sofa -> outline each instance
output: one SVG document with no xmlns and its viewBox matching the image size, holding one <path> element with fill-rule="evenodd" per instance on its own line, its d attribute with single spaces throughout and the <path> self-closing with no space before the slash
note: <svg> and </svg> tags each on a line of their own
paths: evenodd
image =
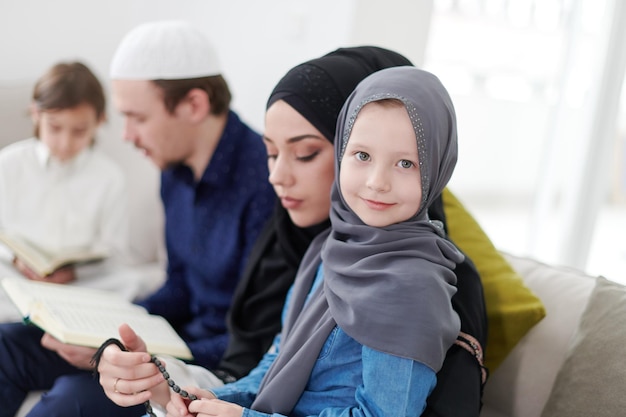
<svg viewBox="0 0 626 417">
<path fill-rule="evenodd" d="M 531 328 L 520 340 L 497 368 L 491 371 L 484 391 L 481 417 L 556 417 L 556 414 L 542 414 L 548 400 L 558 401 L 551 396 L 557 376 L 570 352 L 571 343 L 577 333 L 580 322 L 598 278 L 570 268 L 548 265 L 529 258 L 505 254 L 506 258 L 514 269 L 519 273 L 527 287 L 537 295 L 544 305 L 546 312 L 545 317 Z M 596 416 L 600 414 L 577 414 L 588 416 Z M 571 416 L 575 414 L 557 414 Z"/>
<path fill-rule="evenodd" d="M 540 417 L 549 399 L 560 369 L 568 356 L 571 343 L 577 333 L 578 327 L 598 278 L 573 269 L 548 265 L 526 257 L 504 254 L 505 258 L 520 275 L 528 288 L 536 294 L 542 302 L 546 311 L 545 317 L 528 331 L 496 369 L 491 371 L 484 392 L 481 417 Z M 32 394 L 16 416 L 23 417 L 38 397 Z M 625 414 L 626 410 L 621 414 L 557 414 L 571 417 L 578 415 L 587 417 L 604 415 L 616 417 Z M 547 414 L 542 417 L 557 417 L 556 414 Z M 624 300 L 622 304 L 626 305 L 626 290 L 624 290 Z M 626 348 L 622 347 L 621 352 L 626 354 Z M 621 388 L 625 380 L 616 387 Z M 596 387 L 600 392 L 603 387 Z M 598 357 L 598 362 L 604 358 Z"/>
<path fill-rule="evenodd" d="M 626 409 L 619 402 L 623 396 L 617 392 L 626 379 L 620 359 L 626 355 L 626 337 L 619 325 L 626 315 L 626 293 L 624 287 L 573 269 L 544 264 L 530 258 L 498 252 L 457 200 L 452 208 L 449 196 L 444 195 L 449 227 L 454 231 L 463 231 L 464 236 L 451 236 L 475 262 L 483 278 L 490 321 L 490 338 L 486 347 L 486 359 L 490 364 L 490 375 L 484 390 L 482 417 L 510 417 L 611 416 L 626 415 Z M 145 293 L 156 288 L 164 276 L 150 272 L 162 271 L 163 250 L 162 233 L 162 215 L 158 192 L 158 171 L 137 152 L 121 140 L 121 122 L 119 116 L 109 113 L 110 120 L 102 130 L 100 145 L 118 161 L 128 174 L 131 203 L 133 247 L 154 279 L 145 282 Z M 26 112 L 32 82 L 0 86 L 0 147 L 30 134 L 31 126 Z M 32 393 L 16 416 L 24 416 L 40 393 Z M 607 311 L 596 311 L 603 306 Z M 453 207 L 458 213 L 451 215 Z"/>
<path fill-rule="evenodd" d="M 484 388 L 482 417 L 612 417 L 626 415 L 626 398 L 621 391 L 626 379 L 626 369 L 622 360 L 626 355 L 626 287 L 599 276 L 593 276 L 572 268 L 546 264 L 528 257 L 500 252 L 462 203 L 448 190 L 443 190 L 444 205 L 450 237 L 474 262 L 480 274 L 485 298 L 489 327 L 484 359 L 490 375 Z"/>
</svg>

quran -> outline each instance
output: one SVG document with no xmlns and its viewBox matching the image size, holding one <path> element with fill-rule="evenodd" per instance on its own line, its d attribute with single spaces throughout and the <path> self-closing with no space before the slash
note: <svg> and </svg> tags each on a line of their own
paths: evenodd
<svg viewBox="0 0 626 417">
<path fill-rule="evenodd" d="M 95 249 L 80 249 L 68 250 L 56 253 L 47 252 L 25 239 L 5 232 L 0 232 L 0 242 L 4 244 L 14 255 L 23 261 L 26 265 L 40 276 L 44 277 L 63 267 L 101 261 L 107 257 L 106 251 Z"/>
<path fill-rule="evenodd" d="M 27 280 L 23 278 L 9 277 L 1 280 L 1 285 L 22 316 L 25 323 L 35 325 L 65 343 L 97 348 L 108 339 L 119 337 L 118 329 L 121 324 L 127 323 L 139 334 L 146 344 L 149 353 L 170 355 L 182 359 L 192 359 L 192 355 L 186 344 L 163 317 L 149 314 L 144 308 L 133 303 L 112 292 L 75 286 Z"/>
</svg>

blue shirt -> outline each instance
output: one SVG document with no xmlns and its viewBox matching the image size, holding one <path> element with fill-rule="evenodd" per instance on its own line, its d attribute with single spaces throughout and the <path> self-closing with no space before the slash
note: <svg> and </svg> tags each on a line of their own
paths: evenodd
<svg viewBox="0 0 626 417">
<path fill-rule="evenodd" d="M 235 113 L 230 112 L 224 132 L 204 173 L 199 181 L 195 181 L 192 170 L 188 166 L 180 165 L 163 171 L 161 179 L 161 195 L 165 212 L 165 233 L 168 262 L 166 282 L 158 291 L 141 303 L 150 313 L 160 315 L 167 319 L 187 343 L 197 364 L 210 368 L 218 364 L 227 344 L 226 314 L 231 302 L 232 295 L 242 273 L 245 262 L 255 241 L 274 206 L 275 195 L 268 181 L 267 156 L 261 137 L 242 122 Z"/>
<path fill-rule="evenodd" d="M 360 344 L 349 336 L 337 325 L 327 339 L 313 368 L 305 390 L 295 406 L 291 416 L 420 416 L 426 406 L 426 400 L 436 383 L 436 373 L 425 365 L 412 360 L 377 351 Z M 247 376 L 233 383 L 211 390 L 218 398 L 238 404 L 244 407 L 250 407 L 254 400 L 262 379 L 278 354 L 280 336 L 276 336 L 272 346 L 256 368 Z M 252 417 L 269 416 L 267 414 L 245 408 L 242 417 Z M 320 267 L 311 291 L 321 282 L 323 274 Z M 289 294 L 285 306 L 289 303 Z"/>
</svg>

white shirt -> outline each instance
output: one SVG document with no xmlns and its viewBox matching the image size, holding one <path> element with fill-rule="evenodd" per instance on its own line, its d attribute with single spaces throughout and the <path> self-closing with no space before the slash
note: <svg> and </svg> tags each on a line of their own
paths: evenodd
<svg viewBox="0 0 626 417">
<path fill-rule="evenodd" d="M 162 263 L 138 264 L 129 255 L 129 208 L 125 177 L 121 168 L 97 149 L 89 148 L 68 163 L 62 164 L 52 159 L 46 146 L 37 139 L 31 138 L 8 145 L 0 150 L 0 228 L 24 236 L 44 248 L 52 249 L 90 245 L 106 248 L 111 255 L 106 262 L 75 268 L 77 279 L 72 285 L 115 291 L 128 300 L 144 297 L 158 288 L 165 279 L 165 271 Z M 17 321 L 22 317 L 0 287 L 0 322 Z M 0 278 L 7 276 L 22 277 L 11 264 L 12 254 L 4 246 L 0 245 Z"/>
<path fill-rule="evenodd" d="M 0 150 L 0 228 L 23 237 L 50 252 L 77 248 L 98 247 L 109 251 L 112 260 L 126 259 L 129 247 L 129 227 L 128 200 L 124 175 L 120 167 L 95 148 L 89 147 L 71 160 L 64 163 L 52 158 L 46 145 L 37 139 L 31 138 L 11 144 Z"/>
</svg>

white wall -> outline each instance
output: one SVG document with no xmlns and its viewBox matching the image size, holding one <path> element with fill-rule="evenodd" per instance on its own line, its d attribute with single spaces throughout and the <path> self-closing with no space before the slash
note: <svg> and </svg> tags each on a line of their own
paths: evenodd
<svg viewBox="0 0 626 417">
<path fill-rule="evenodd" d="M 368 42 L 394 48 L 421 63 L 426 38 L 431 1 L 413 2 L 409 0 L 394 0 L 383 3 L 372 0 L 321 0 L 314 2 L 282 0 L 238 0 L 230 1 L 208 0 L 185 0 L 177 2 L 166 0 L 109 0 L 100 2 L 77 0 L 56 0 L 52 2 L 34 0 L 0 1 L 0 82 L 13 81 L 31 82 L 56 61 L 64 59 L 81 59 L 91 66 L 103 82 L 107 82 L 108 64 L 118 43 L 126 32 L 141 22 L 162 19 L 185 19 L 200 26 L 217 45 L 226 76 L 234 93 L 233 107 L 256 128 L 262 129 L 265 101 L 275 83 L 293 65 L 343 46 Z M 353 20 L 358 12 L 360 25 L 353 31 Z M 391 18 L 396 23 L 390 27 L 382 23 Z M 407 9 L 410 13 L 398 12 Z"/>
<path fill-rule="evenodd" d="M 186 19 L 200 26 L 218 47 L 227 79 L 234 94 L 233 108 L 256 129 L 262 130 L 265 101 L 275 83 L 293 65 L 342 46 L 373 44 L 389 47 L 406 55 L 417 65 L 423 65 L 429 34 L 434 37 L 437 31 L 430 31 L 433 0 L 319 0 L 314 2 L 299 0 L 123 0 L 94 1 L 74 0 L 0 0 L 0 95 L 9 94 L 6 85 L 28 86 L 47 68 L 58 60 L 81 59 L 91 66 L 106 85 L 109 61 L 118 43 L 126 32 L 140 22 L 161 19 Z M 496 245 L 514 251 L 524 246 L 531 201 L 538 185 L 544 181 L 539 168 L 545 139 L 545 129 L 553 112 L 544 105 L 522 106 L 513 102 L 489 102 L 485 97 L 469 96 L 453 96 L 459 121 L 460 158 L 450 185 L 491 234 Z M 113 149 L 131 169 L 131 187 L 156 200 L 157 173 L 153 166 L 120 140 L 121 119 L 112 108 L 109 112 L 110 124 L 104 129 L 103 146 Z M 490 220 L 512 208 L 522 214 L 524 221 L 515 223 L 517 233 Z M 572 114 L 565 135 L 569 139 L 580 135 L 580 124 L 585 115 Z M 31 130 L 23 109 L 12 109 L 8 112 L 0 109 L 11 118 L 23 118 L 25 135 Z M 15 135 L 0 126 L 0 145 L 4 135 Z M 547 242 L 553 249 L 555 242 Z"/>
<path fill-rule="evenodd" d="M 36 0 L 0 1 L 0 83 L 18 80 L 28 85 L 56 60 L 77 58 L 87 61 L 108 87 L 107 73 L 111 56 L 124 34 L 138 23 L 165 18 L 189 20 L 202 28 L 217 46 L 227 79 L 234 93 L 233 106 L 245 120 L 262 131 L 265 101 L 275 83 L 293 65 L 342 46 L 362 44 L 374 44 L 391 48 L 403 53 L 419 66 L 423 64 L 431 24 L 432 0 L 339 0 L 321 0 L 314 2 L 287 0 L 184 0 L 177 2 L 169 0 L 111 0 L 99 2 L 76 0 L 57 0 L 50 2 Z M 451 185 L 465 201 L 482 200 L 484 196 L 508 196 L 517 200 L 522 195 L 527 201 L 534 191 L 542 134 L 547 109 L 504 102 L 495 105 L 476 95 L 453 97 L 458 115 L 461 153 Z M 120 152 L 125 146 L 120 139 L 120 118 L 112 108 L 104 145 L 113 148 L 127 160 L 138 159 L 133 169 L 147 171 L 153 168 L 130 149 Z"/>
<path fill-rule="evenodd" d="M 233 93 L 233 108 L 254 127 L 262 131 L 265 102 L 276 82 L 294 65 L 340 47 L 367 43 L 388 47 L 404 54 L 416 63 L 422 63 L 427 37 L 432 1 L 390 0 L 383 3 L 376 0 L 321 0 L 314 2 L 286 0 L 180 0 L 111 0 L 103 1 L 65 0 L 46 1 L 36 0 L 0 1 L 0 146 L 31 134 L 31 125 L 26 111 L 33 83 L 45 70 L 58 61 L 79 59 L 91 67 L 109 90 L 108 72 L 109 62 L 120 40 L 132 28 L 141 22 L 164 19 L 184 19 L 196 24 L 210 37 L 218 49 L 225 75 Z M 99 136 L 99 144 L 117 159 L 127 172 L 132 196 L 133 234 L 158 243 L 162 229 L 151 225 L 162 223 L 162 214 L 153 208 L 160 207 L 158 192 L 158 172 L 153 165 L 121 140 L 122 120 L 109 103 L 109 120 Z M 149 259 L 161 248 L 149 247 L 142 256 Z M 382 23 L 393 21 L 393 26 Z"/>
</svg>

